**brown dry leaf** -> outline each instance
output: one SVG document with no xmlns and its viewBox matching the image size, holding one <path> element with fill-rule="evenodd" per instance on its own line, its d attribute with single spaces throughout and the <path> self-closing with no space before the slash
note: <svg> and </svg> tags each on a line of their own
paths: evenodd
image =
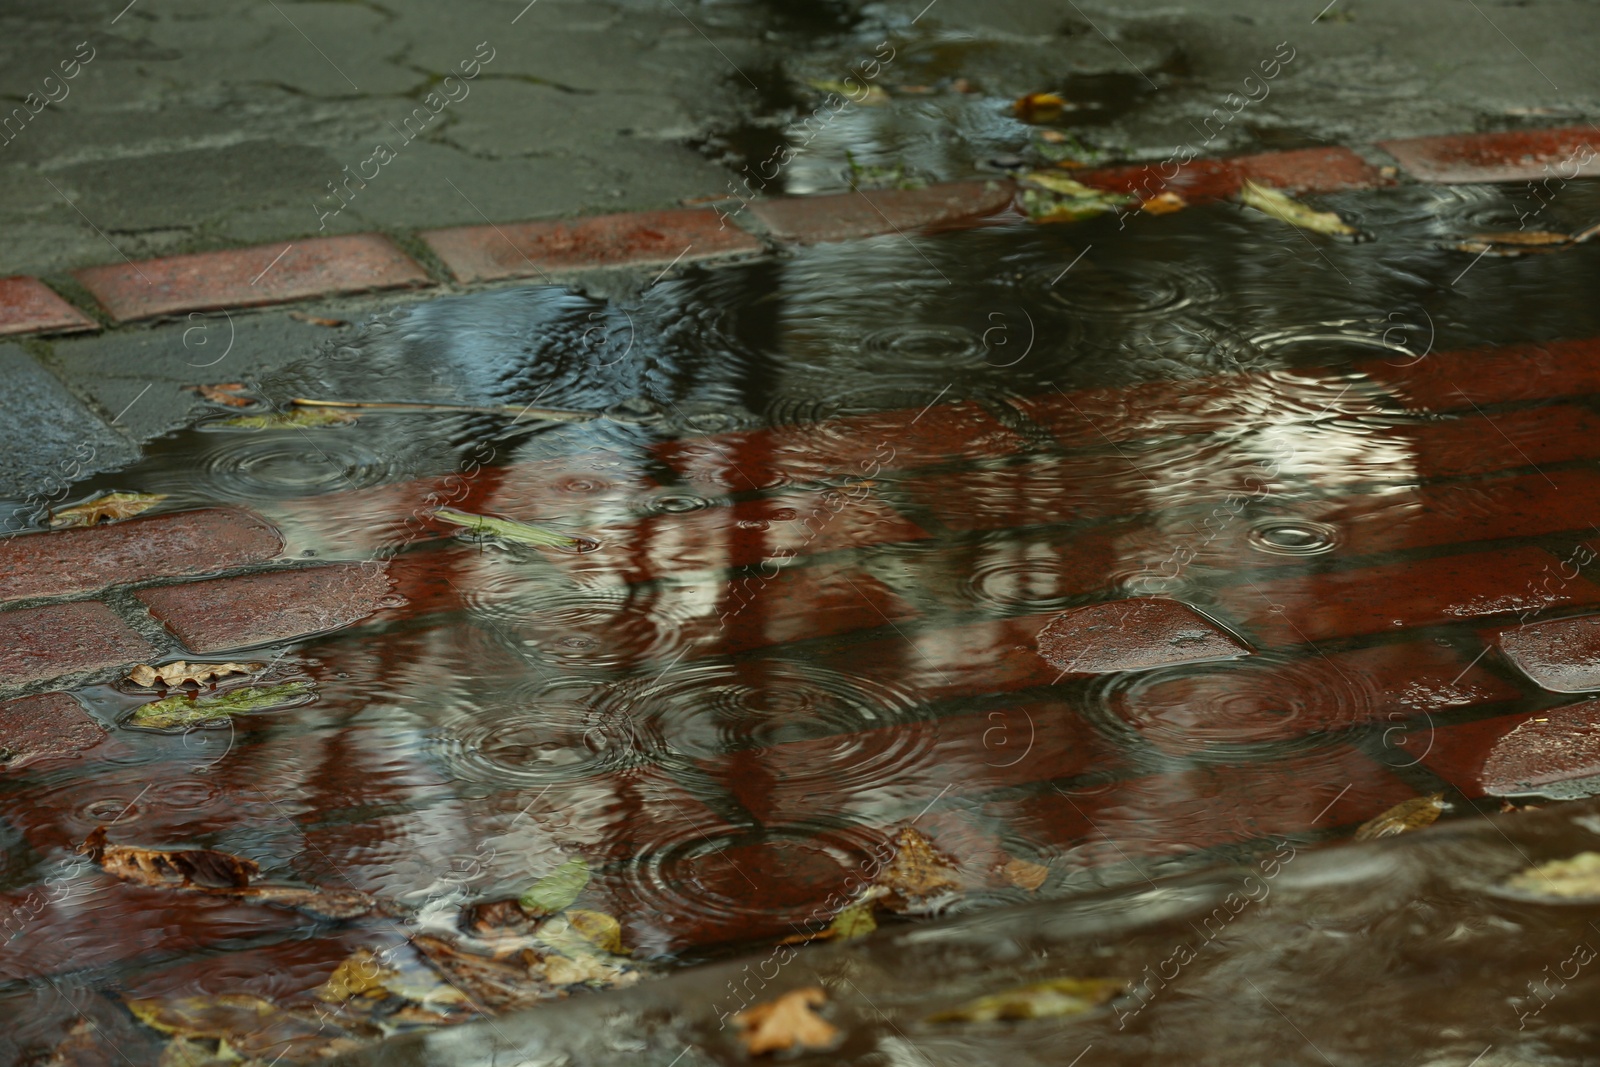
<svg viewBox="0 0 1600 1067">
<path fill-rule="evenodd" d="M 253 398 L 241 395 L 248 387 L 243 383 L 236 382 L 210 385 L 199 385 L 190 387 L 206 400 L 231 407 L 248 407 L 256 403 Z"/>
<path fill-rule="evenodd" d="M 1354 840 L 1367 840 L 1385 837 L 1421 829 L 1433 823 L 1446 808 L 1442 793 L 1435 793 L 1427 796 L 1413 798 L 1396 805 L 1362 824 L 1354 836 Z"/>
<path fill-rule="evenodd" d="M 1165 191 L 1143 201 L 1141 205 L 1141 210 L 1151 215 L 1162 215 L 1176 212 L 1184 209 L 1189 206 L 1187 201 L 1177 193 L 1169 191 Z"/>
<path fill-rule="evenodd" d="M 139 515 L 167 499 L 166 494 L 152 494 L 133 492 L 110 492 L 52 512 L 50 522 L 51 528 L 83 527 L 96 525 L 102 522 L 116 522 Z"/>
<path fill-rule="evenodd" d="M 890 863 L 879 872 L 873 883 L 888 890 L 884 898 L 884 907 L 897 912 L 916 909 L 925 901 L 960 890 L 955 863 L 935 849 L 926 837 L 912 827 L 901 828 L 894 841 L 894 855 Z"/>
<path fill-rule="evenodd" d="M 557 955 L 551 955 L 544 958 L 539 968 L 546 982 L 555 987 L 583 984 L 594 984 L 606 988 L 624 988 L 636 983 L 639 977 L 639 972 L 625 970 L 620 966 L 598 956 L 588 956 L 573 958 Z"/>
<path fill-rule="evenodd" d="M 816 1010 L 827 1003 L 826 993 L 821 987 L 811 986 L 785 993 L 770 1001 L 757 1003 L 733 1016 L 733 1021 L 743 1028 L 740 1036 L 750 1056 L 788 1050 L 797 1047 L 804 1049 L 826 1049 L 834 1044 L 841 1031 L 821 1017 Z"/>
<path fill-rule="evenodd" d="M 292 319 L 314 325 L 330 328 L 335 328 L 349 325 L 348 320 L 313 315 L 308 313 L 295 311 L 289 313 Z"/>
<path fill-rule="evenodd" d="M 158 888 L 244 888 L 259 872 L 259 867 L 252 861 L 223 852 L 205 849 L 167 851 L 106 844 L 106 826 L 98 826 L 76 850 L 88 856 L 114 877 L 139 885 Z"/>
<path fill-rule="evenodd" d="M 1067 1016 L 1085 1013 L 1126 991 L 1128 982 L 1118 979 L 1085 979 L 1063 978 L 1034 983 L 998 994 L 980 997 L 951 1009 L 928 1016 L 929 1022 L 983 1022 Z"/>
<path fill-rule="evenodd" d="M 355 890 L 333 890 L 271 885 L 260 885 L 224 893 L 244 900 L 292 908 L 328 919 L 341 920 L 356 918 L 369 914 L 378 907 L 378 902 L 368 894 Z"/>
<path fill-rule="evenodd" d="M 1012 859 L 1002 867 L 1002 874 L 1013 885 L 1031 892 L 1037 891 L 1048 877 L 1049 867 L 1020 859 Z"/>
<path fill-rule="evenodd" d="M 543 957 L 530 949 L 524 949 L 506 958 L 493 958 L 476 955 L 443 938 L 420 934 L 412 937 L 412 943 L 427 961 L 439 971 L 450 985 L 460 990 L 474 1007 L 496 1012 L 530 1007 L 558 994 L 542 984 L 533 969 L 543 963 Z"/>
<path fill-rule="evenodd" d="M 264 663 L 198 663 L 192 664 L 182 660 L 156 667 L 140 663 L 129 671 L 127 680 L 139 686 L 148 688 L 181 686 L 190 682 L 202 687 L 213 680 L 236 674 L 253 674 L 267 668 Z"/>
<path fill-rule="evenodd" d="M 1068 106 L 1068 102 L 1059 94 L 1052 92 L 1031 92 L 1018 97 L 1013 104 L 1013 114 L 1021 121 L 1027 123 L 1049 122 L 1058 118 Z"/>
<path fill-rule="evenodd" d="M 485 941 L 526 940 L 534 934 L 540 923 L 542 915 L 531 914 L 518 899 L 505 899 L 476 903 L 463 911 L 462 928 L 471 935 Z"/>
</svg>

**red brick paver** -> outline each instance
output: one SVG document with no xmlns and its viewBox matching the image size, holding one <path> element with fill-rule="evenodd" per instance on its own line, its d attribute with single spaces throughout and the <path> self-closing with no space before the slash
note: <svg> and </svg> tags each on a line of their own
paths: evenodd
<svg viewBox="0 0 1600 1067">
<path fill-rule="evenodd" d="M 107 605 L 97 602 L 79 602 L 0 612 L 0 684 L 24 683 L 49 680 L 64 675 L 138 662 L 156 652 L 154 647 L 128 627 Z"/>
<path fill-rule="evenodd" d="M 1378 145 L 1394 156 L 1411 175 L 1422 181 L 1449 184 L 1557 178 L 1567 180 L 1600 169 L 1595 157 L 1600 154 L 1600 134 L 1588 126 L 1554 129 L 1454 135 L 1381 141 Z"/>
<path fill-rule="evenodd" d="M 1065 674 L 1098 674 L 1231 658 L 1246 654 L 1250 651 L 1212 621 L 1181 602 L 1160 598 L 1137 598 L 1079 607 L 1055 617 L 1037 636 L 1040 655 Z"/>
<path fill-rule="evenodd" d="M 119 323 L 187 311 L 259 306 L 334 294 L 430 285 L 426 272 L 386 238 L 375 234 L 305 239 L 255 247 L 172 257 L 89 268 L 74 273 Z"/>
<path fill-rule="evenodd" d="M 97 745 L 107 732 L 85 713 L 75 699 L 64 693 L 49 693 L 0 703 L 0 768 L 14 770 L 40 760 L 74 758 L 83 750 Z"/>
<path fill-rule="evenodd" d="M 210 509 L 155 516 L 88 528 L 20 535 L 0 540 L 0 603 L 39 596 L 62 596 L 153 578 L 198 575 L 269 560 L 280 552 L 283 544 L 276 530 L 254 514 L 234 509 Z"/>
<path fill-rule="evenodd" d="M 1371 188 L 1392 183 L 1346 147 L 1333 147 L 1258 154 L 1227 159 L 1197 159 L 1180 166 L 1177 162 L 1112 168 L 1083 172 L 1073 176 L 1079 181 L 1106 190 L 1136 194 L 1146 198 L 1165 191 L 1175 192 L 1192 203 L 1226 198 L 1238 192 L 1246 178 L 1265 185 L 1305 193 Z"/>
<path fill-rule="evenodd" d="M 37 279 L 25 275 L 0 279 L 0 336 L 33 333 L 60 333 L 96 330 L 99 325 L 69 304 Z"/>
<path fill-rule="evenodd" d="M 1405 629 L 1562 606 L 1600 604 L 1600 587 L 1581 577 L 1547 587 L 1541 582 L 1560 565 L 1555 555 L 1529 546 L 1291 578 L 1222 589 L 1217 598 L 1227 611 L 1270 645 L 1291 645 L 1331 638 Z"/>
<path fill-rule="evenodd" d="M 1526 675 L 1545 689 L 1557 692 L 1582 692 L 1600 690 L 1600 616 L 1592 615 L 1551 621 L 1503 631 L 1497 641 L 1505 656 Z M 1564 576 L 1558 573 L 1548 575 L 1551 584 L 1559 584 Z"/>
<path fill-rule="evenodd" d="M 750 204 L 751 213 L 779 240 L 807 244 L 950 227 L 1002 211 L 1011 203 L 1015 189 L 1009 182 L 989 181 L 941 184 L 915 190 L 889 190 L 763 200 Z"/>
<path fill-rule="evenodd" d="M 433 230 L 421 235 L 461 282 L 472 282 L 543 275 L 547 272 L 622 266 L 648 267 L 760 252 L 763 246 L 756 238 L 724 222 L 711 210 L 693 209 L 618 214 L 567 221 L 542 221 Z"/>
<path fill-rule="evenodd" d="M 1523 794 L 1561 782 L 1600 775 L 1600 713 L 1591 701 L 1570 706 L 1527 712 L 1452 725 L 1428 723 L 1410 732 L 1396 752 L 1407 753 L 1406 761 L 1418 761 L 1468 797 Z"/>
<path fill-rule="evenodd" d="M 399 601 L 392 592 L 386 566 L 350 564 L 300 568 L 147 589 L 136 594 L 191 652 L 204 653 L 226 651 L 305 637 L 347 626 Z"/>
<path fill-rule="evenodd" d="M 1431 353 L 1421 360 L 1376 359 L 1359 363 L 1357 369 L 1410 404 L 1435 411 L 1469 410 L 1476 405 L 1577 396 L 1600 392 L 1600 339 L 1581 339 L 1540 342 Z"/>
</svg>

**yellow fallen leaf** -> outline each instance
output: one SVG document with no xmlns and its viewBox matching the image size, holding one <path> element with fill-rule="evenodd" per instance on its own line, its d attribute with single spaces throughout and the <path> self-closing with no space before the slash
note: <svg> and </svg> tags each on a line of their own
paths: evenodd
<svg viewBox="0 0 1600 1067">
<path fill-rule="evenodd" d="M 1369 840 L 1417 830 L 1432 824 L 1446 808 L 1442 793 L 1435 793 L 1427 796 L 1413 798 L 1396 805 L 1365 822 L 1355 833 L 1354 840 Z"/>
<path fill-rule="evenodd" d="M 887 891 L 880 886 L 873 886 L 857 901 L 841 910 L 827 927 L 814 932 L 797 934 L 783 939 L 782 944 L 792 944 L 826 940 L 850 940 L 866 936 L 876 930 L 878 925 L 875 916 L 876 901 L 886 895 Z"/>
<path fill-rule="evenodd" d="M 804 1049 L 823 1049 L 831 1047 L 840 1034 L 839 1029 L 826 1021 L 816 1010 L 827 1003 L 826 992 L 821 987 L 811 986 L 785 993 L 770 1001 L 757 1003 L 733 1016 L 733 1021 L 742 1028 L 740 1036 L 748 1053 L 754 1055 L 783 1051 L 798 1047 Z"/>
<path fill-rule="evenodd" d="M 1476 234 L 1450 246 L 1456 250 L 1467 253 L 1513 256 L 1554 251 L 1578 243 L 1571 235 L 1544 231 L 1510 231 Z"/>
<path fill-rule="evenodd" d="M 1048 171 L 1031 171 L 1021 174 L 1019 180 L 1067 197 L 1092 197 L 1105 195 L 1103 191 L 1079 182 L 1064 175 L 1052 173 Z"/>
<path fill-rule="evenodd" d="M 239 416 L 206 424 L 211 427 L 264 430 L 316 428 L 350 424 L 357 421 L 357 415 L 346 411 L 327 409 L 314 409 L 297 407 L 287 412 L 272 412 L 256 415 Z"/>
<path fill-rule="evenodd" d="M 573 930 L 590 943 L 605 952 L 618 955 L 628 954 L 621 941 L 621 928 L 617 919 L 607 913 L 581 909 L 572 909 L 565 912 L 564 916 Z"/>
<path fill-rule="evenodd" d="M 1176 212 L 1188 208 L 1188 202 L 1178 194 L 1170 191 L 1165 191 L 1143 201 L 1141 205 L 1141 210 L 1146 213 L 1154 215 L 1162 215 Z"/>
<path fill-rule="evenodd" d="M 1018 178 L 1024 186 L 1021 201 L 1025 213 L 1035 222 L 1054 222 L 1075 221 L 1116 210 L 1124 206 L 1137 202 L 1135 198 L 1098 189 L 1079 182 L 1061 173 L 1035 170 L 1023 174 Z"/>
<path fill-rule="evenodd" d="M 1507 888 L 1537 896 L 1561 899 L 1600 897 L 1600 852 L 1586 851 L 1566 859 L 1553 861 L 1530 868 L 1511 878 L 1505 883 Z"/>
<path fill-rule="evenodd" d="M 341 963 L 315 995 L 321 1000 L 330 1003 L 341 1003 L 352 998 L 372 992 L 386 992 L 386 980 L 398 977 L 398 972 L 384 965 L 372 950 L 362 947 Z"/>
<path fill-rule="evenodd" d="M 255 1029 L 278 1010 L 274 1003 L 256 996 L 240 994 L 224 994 L 216 996 L 200 996 L 167 1000 L 156 998 L 133 999 L 126 1001 L 128 1008 L 141 1023 L 160 1032 L 187 1038 L 220 1039 Z"/>
<path fill-rule="evenodd" d="M 1316 211 L 1280 190 L 1245 179 L 1239 197 L 1241 202 L 1291 225 L 1314 232 L 1333 235 L 1356 235 L 1358 231 L 1347 224 L 1335 213 Z"/>
<path fill-rule="evenodd" d="M 982 1022 L 1067 1016 L 1085 1013 L 1126 991 L 1128 982 L 1118 979 L 1084 979 L 1062 978 L 1035 983 L 997 994 L 978 998 L 951 1009 L 928 1016 L 930 1022 Z"/>
<path fill-rule="evenodd" d="M 1049 122 L 1058 119 L 1067 106 L 1067 101 L 1055 92 L 1034 92 L 1021 95 L 1013 103 L 1013 114 L 1021 121 L 1027 123 Z"/>
<path fill-rule="evenodd" d="M 181 686 L 190 682 L 200 685 L 234 674 L 252 674 L 265 669 L 266 664 L 229 662 L 217 664 L 209 663 L 190 663 L 180 660 L 157 667 L 140 664 L 131 669 L 127 676 L 127 680 L 139 686 L 148 688 Z"/>
<path fill-rule="evenodd" d="M 1038 890 L 1048 877 L 1049 867 L 1019 859 L 1012 859 L 1003 866 L 1002 873 L 1011 884 L 1031 892 Z"/>
<path fill-rule="evenodd" d="M 139 515 L 167 499 L 166 494 L 152 494 L 133 492 L 110 492 L 92 498 L 88 500 L 53 511 L 50 522 L 52 528 L 91 526 L 104 522 L 116 522 Z"/>
</svg>

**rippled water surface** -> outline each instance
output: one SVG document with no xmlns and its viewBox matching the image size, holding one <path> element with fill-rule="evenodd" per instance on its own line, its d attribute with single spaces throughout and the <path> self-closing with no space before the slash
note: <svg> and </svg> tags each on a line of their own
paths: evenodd
<svg viewBox="0 0 1600 1067">
<path fill-rule="evenodd" d="M 276 883 L 360 889 L 448 924 L 461 904 L 514 896 L 574 856 L 594 870 L 583 906 L 615 915 L 636 958 L 671 967 L 765 948 L 809 922 L 901 827 L 915 825 L 960 868 L 963 889 L 931 910 L 961 913 L 1146 880 L 1206 862 L 1341 838 L 1396 802 L 1441 790 L 1459 817 L 1516 790 L 1518 768 L 1484 770 L 1497 739 L 1539 714 L 1584 713 L 1588 695 L 1542 688 L 1499 649 L 1498 631 L 1600 605 L 1588 565 L 1556 569 L 1600 523 L 1592 361 L 1555 343 L 1600 335 L 1595 248 L 1476 262 L 1439 244 L 1516 217 L 1516 189 L 1397 189 L 1322 197 L 1370 234 L 1358 243 L 1308 235 L 1226 203 L 1153 218 L 1040 227 L 1009 218 L 946 235 L 884 236 L 668 278 L 607 299 L 542 286 L 441 298 L 378 317 L 257 388 L 262 395 L 462 405 L 480 410 L 369 411 L 347 426 L 247 432 L 206 423 L 153 444 L 145 461 L 94 485 L 169 494 L 164 509 L 247 505 L 284 531 L 291 560 L 386 560 L 399 601 L 343 632 L 246 653 L 315 680 L 312 704 L 240 717 L 232 728 L 166 736 L 115 726 L 137 700 L 106 686 L 78 694 L 113 737 L 88 757 L 9 774 L 0 877 L 13 904 L 64 870 L 69 888 L 10 941 L 0 965 L 15 1054 L 49 1043 L 75 1011 L 110 1020 L 116 997 L 235 993 L 304 1001 L 355 948 L 403 941 L 403 922 L 336 922 L 257 904 L 137 889 L 77 865 L 71 848 L 102 822 L 125 844 L 216 848 L 248 856 Z M 593 540 L 584 552 L 524 547 L 430 519 L 438 502 Z M 1060 660 L 1038 638 L 1061 615 L 1138 596 L 1188 606 L 1130 629 L 1108 615 L 1070 615 Z M 1600 190 L 1571 185 L 1554 208 L 1576 228 L 1600 215 Z M 1037 890 L 1005 876 L 1014 859 L 1049 868 Z M 545 422 L 543 407 L 599 413 L 589 422 Z M 153 1054 L 127 1021 L 114 1024 L 136 1058 Z M 1193 656 L 1212 639 L 1234 641 L 1238 654 Z"/>
</svg>

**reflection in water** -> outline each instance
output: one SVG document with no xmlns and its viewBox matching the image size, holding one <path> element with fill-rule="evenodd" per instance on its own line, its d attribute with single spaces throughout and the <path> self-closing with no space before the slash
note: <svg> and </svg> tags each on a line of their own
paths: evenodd
<svg viewBox="0 0 1600 1067">
<path fill-rule="evenodd" d="M 1426 243 L 1442 212 L 1473 209 L 1480 195 L 1367 193 L 1387 242 L 1319 246 L 1351 281 L 1330 292 L 1323 258 L 1222 206 L 1111 230 L 1010 226 L 801 249 L 782 262 L 696 273 L 608 301 L 545 286 L 422 302 L 265 385 L 272 394 L 552 407 L 611 412 L 589 423 L 548 423 L 489 413 L 372 413 L 332 431 L 186 432 L 159 443 L 116 487 L 173 493 L 174 505 L 247 504 L 284 529 L 291 557 L 384 558 L 407 602 L 344 633 L 277 650 L 318 682 L 317 700 L 291 712 L 244 716 L 216 744 L 115 729 L 134 700 L 105 686 L 78 694 L 113 737 L 79 761 L 32 764 L 11 776 L 1 893 L 22 901 L 96 824 L 113 822 L 112 840 L 238 851 L 283 883 L 359 888 L 392 901 L 406 924 L 449 927 L 459 904 L 513 896 L 575 856 L 594 872 L 580 906 L 615 915 L 640 958 L 688 961 L 765 946 L 815 919 L 902 826 L 914 824 L 950 857 L 966 890 L 957 910 L 1144 879 L 1272 842 L 1338 838 L 1385 807 L 1437 788 L 1465 807 L 1509 771 L 1481 757 L 1506 728 L 1564 700 L 1508 667 L 1488 637 L 1530 610 L 1592 611 L 1600 593 L 1581 566 L 1541 578 L 1597 522 L 1585 380 L 1545 356 L 1474 356 L 1476 402 L 1421 396 L 1410 363 L 1432 370 L 1469 342 L 1516 339 L 1522 303 L 1563 310 L 1539 322 L 1540 337 L 1600 333 L 1566 276 L 1533 261 L 1495 277 L 1492 300 L 1428 289 L 1460 267 Z M 357 945 L 401 941 L 392 923 L 341 928 L 286 909 L 138 890 L 76 868 L 69 892 L 23 924 L 0 966 L 16 1004 L 36 976 L 76 974 L 77 988 L 160 996 L 208 990 L 305 999 Z M 1196 609 L 1194 627 L 1236 632 L 1253 651 L 1237 660 L 1127 670 L 1170 632 L 1123 633 L 1130 659 L 1089 678 L 1043 660 L 1037 635 L 1065 611 L 1132 596 L 1172 598 Z M 430 493 L 459 509 L 529 522 L 599 542 L 582 555 L 472 539 L 428 517 Z M 1047 871 L 1030 889 L 1003 874 L 1018 859 Z M 1439 323 L 1438 351 L 1421 351 L 1413 325 Z"/>
</svg>

